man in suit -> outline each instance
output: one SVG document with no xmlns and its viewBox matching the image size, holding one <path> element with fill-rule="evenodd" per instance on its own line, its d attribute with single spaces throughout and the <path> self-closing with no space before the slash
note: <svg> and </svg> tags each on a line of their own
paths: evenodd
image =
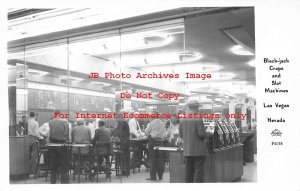
<svg viewBox="0 0 300 191">
<path fill-rule="evenodd" d="M 204 126 L 203 119 L 191 118 L 193 119 L 184 119 L 180 121 L 180 137 L 184 140 L 183 147 L 185 160 L 186 176 L 186 183 L 199 182 L 204 182 L 204 164 L 205 156 L 208 155 L 208 151 L 206 143 L 206 139 L 207 135 Z M 189 114 L 199 113 L 199 103 L 194 100 L 188 102 L 186 106 L 186 113 Z"/>
</svg>

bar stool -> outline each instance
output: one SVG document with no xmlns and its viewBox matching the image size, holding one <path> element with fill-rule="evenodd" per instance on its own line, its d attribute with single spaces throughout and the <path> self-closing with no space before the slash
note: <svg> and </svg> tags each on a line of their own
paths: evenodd
<svg viewBox="0 0 300 191">
<path fill-rule="evenodd" d="M 40 141 L 39 139 L 38 146 L 38 155 L 37 162 L 34 173 L 34 178 L 36 179 L 38 172 L 39 167 L 40 169 L 40 161 L 42 154 L 44 157 L 44 166 L 45 164 L 48 169 L 48 152 L 47 143 L 45 139 L 41 139 Z M 48 170 L 47 168 L 46 171 Z"/>
<path fill-rule="evenodd" d="M 116 177 L 119 178 L 120 174 L 120 164 L 121 156 L 120 156 L 122 152 L 120 146 L 120 141 L 115 139 L 112 140 L 113 149 L 112 153 L 113 153 L 111 161 L 112 165 L 114 162 L 114 168 L 111 169 L 111 170 L 116 172 Z"/>
<path fill-rule="evenodd" d="M 49 169 L 49 163 L 47 158 L 48 156 L 48 149 L 46 148 L 39 148 L 38 153 L 37 165 L 36 166 L 34 176 L 35 180 L 37 177 L 38 171 L 40 168 L 40 161 L 42 154 L 44 157 L 44 164 L 46 167 L 46 173 Z"/>
<path fill-rule="evenodd" d="M 135 141 L 130 141 L 130 158 L 131 166 L 133 174 L 135 173 L 135 169 L 138 168 L 139 173 L 140 171 L 140 170 L 142 162 L 143 152 L 142 148 L 141 148 L 139 143 Z"/>
<path fill-rule="evenodd" d="M 77 174 L 78 178 L 78 183 L 80 183 L 80 181 L 81 175 L 85 175 L 85 176 L 87 180 L 87 175 L 91 172 L 87 172 L 90 170 L 89 169 L 85 169 L 81 164 L 82 164 L 82 160 L 83 158 L 87 158 L 87 161 L 90 162 L 90 144 L 72 144 L 73 154 L 73 181 L 75 181 L 75 177 Z M 78 151 L 79 152 L 74 153 L 74 149 L 75 147 L 77 152 Z M 78 161 L 78 165 L 76 165 L 76 161 Z M 83 152 L 84 151 L 86 152 Z M 84 163 L 84 160 L 83 161 Z"/>
<path fill-rule="evenodd" d="M 130 156 L 124 156 L 126 154 L 130 154 L 129 147 L 129 140 L 124 141 L 122 142 L 119 140 L 114 140 L 113 138 L 112 142 L 113 146 L 113 150 L 114 166 L 115 168 L 111 170 L 116 172 L 117 179 L 118 178 L 122 175 L 122 172 L 126 172 L 126 176 L 128 177 L 130 173 L 130 164 L 123 164 L 123 162 L 127 162 L 130 163 L 130 161 L 125 161 L 128 160 L 123 157 L 128 157 L 128 159 L 129 160 L 130 160 Z"/>
<path fill-rule="evenodd" d="M 69 177 L 71 169 L 69 168 L 70 166 L 71 154 L 72 156 L 71 152 L 72 148 L 70 144 L 68 143 L 47 143 L 45 147 L 47 150 L 47 155 L 49 155 L 49 148 L 54 147 L 67 147 L 68 156 L 69 160 L 68 165 L 68 175 L 67 173 L 68 177 Z M 50 166 L 50 162 L 51 161 L 47 160 L 46 169 L 46 181 L 47 183 L 49 172 Z M 57 176 L 58 180 L 60 176 L 60 171 L 58 171 Z"/>
<path fill-rule="evenodd" d="M 111 183 L 111 157 L 112 149 L 111 142 L 101 142 L 97 141 L 95 146 L 94 149 L 94 155 L 96 156 L 97 160 L 97 165 L 96 169 L 97 181 L 98 183 L 98 175 L 101 174 L 105 174 L 106 176 L 106 180 L 108 177 Z M 103 165 L 103 159 L 105 159 L 105 163 Z"/>
</svg>

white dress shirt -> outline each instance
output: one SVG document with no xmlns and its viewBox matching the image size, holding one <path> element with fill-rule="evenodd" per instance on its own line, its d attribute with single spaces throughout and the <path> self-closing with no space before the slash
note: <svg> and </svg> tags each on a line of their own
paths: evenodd
<svg viewBox="0 0 300 191">
<path fill-rule="evenodd" d="M 29 118 L 28 121 L 28 135 L 29 135 L 33 136 L 37 138 L 41 138 L 39 131 L 39 126 L 37 120 L 36 122 L 34 118 Z"/>
<path fill-rule="evenodd" d="M 130 132 L 130 134 L 135 136 L 138 137 L 143 135 L 143 133 L 140 128 L 140 126 L 138 122 L 135 118 L 131 118 L 133 119 L 130 119 L 128 123 Z"/>
</svg>

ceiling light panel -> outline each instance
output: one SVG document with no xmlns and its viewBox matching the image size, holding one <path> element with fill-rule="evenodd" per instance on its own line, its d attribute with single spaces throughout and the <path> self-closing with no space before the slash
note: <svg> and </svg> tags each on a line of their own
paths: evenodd
<svg viewBox="0 0 300 191">
<path fill-rule="evenodd" d="M 227 81 L 225 82 L 206 82 L 196 83 L 192 83 L 188 84 L 188 87 L 191 88 L 217 88 L 224 87 L 229 88 L 235 86 L 243 86 L 247 85 L 247 82 L 245 81 Z"/>
<path fill-rule="evenodd" d="M 177 64 L 191 62 L 197 61 L 201 59 L 202 55 L 198 52 L 192 51 L 186 51 L 184 52 L 176 52 L 160 53 L 148 55 L 136 56 L 132 56 L 122 57 L 122 61 L 121 61 L 123 66 L 132 67 L 137 67 L 154 66 L 158 65 Z M 115 62 L 118 62 L 118 59 L 116 59 Z"/>
<path fill-rule="evenodd" d="M 60 75 L 59 78 L 59 79 L 64 80 L 69 80 L 67 79 L 74 81 L 82 81 L 85 79 L 77 77 L 69 76 Z"/>
<path fill-rule="evenodd" d="M 254 55 L 253 53 L 243 47 L 244 46 L 238 45 L 233 46 L 230 50 L 232 52 L 237 55 L 241 55 L 250 56 Z"/>
<path fill-rule="evenodd" d="M 171 73 L 169 72 L 175 73 L 182 74 L 186 72 L 190 72 L 192 68 L 193 72 L 215 72 L 220 70 L 221 68 L 222 70 L 222 66 L 213 64 L 206 64 L 196 63 L 194 64 L 178 64 L 167 66 L 159 66 L 145 67 L 141 68 L 145 71 L 150 72 L 162 72 Z"/>
<path fill-rule="evenodd" d="M 35 14 L 34 16 L 29 16 L 22 20 L 20 18 L 18 22 L 10 20 L 8 24 L 8 36 L 9 40 L 14 40 L 45 34 L 76 28 L 97 24 L 128 18 L 162 11 L 178 8 L 179 7 L 168 4 L 166 4 L 159 7 L 151 7 L 147 6 L 144 8 L 138 7 L 111 7 L 111 10 L 106 7 L 99 9 L 88 8 L 80 9 L 56 9 L 49 11 L 51 14 L 46 15 L 46 11 L 39 14 Z M 61 13 L 66 12 L 63 14 Z"/>
<path fill-rule="evenodd" d="M 104 32 L 96 35 L 87 35 L 78 39 L 76 38 L 70 39 L 70 51 L 79 54 L 86 54 L 96 56 L 106 55 L 110 54 L 119 53 L 123 53 L 132 51 L 143 50 L 154 48 L 163 47 L 170 44 L 180 36 L 179 38 L 183 38 L 184 31 L 184 25 L 181 19 L 172 20 L 151 24 L 142 25 L 137 27 L 131 27 L 122 29 L 108 34 Z"/>
<path fill-rule="evenodd" d="M 252 67 L 256 67 L 256 65 L 255 60 L 252 60 L 247 63 L 247 64 Z"/>
<path fill-rule="evenodd" d="M 89 83 L 96 85 L 109 86 L 112 84 L 98 81 L 92 81 Z"/>
<path fill-rule="evenodd" d="M 31 74 L 36 74 L 42 76 L 44 76 L 50 73 L 48 72 L 43 71 L 32 69 L 28 69 L 28 73 Z"/>
<path fill-rule="evenodd" d="M 187 78 L 186 74 L 180 76 L 180 78 L 176 79 L 173 80 L 177 82 L 193 83 L 206 82 L 217 81 L 221 80 L 221 81 L 233 79 L 237 74 L 236 74 L 232 72 L 214 72 L 212 73 L 205 73 L 211 75 L 211 78 L 207 78 L 203 79 L 199 78 Z M 196 74 L 198 73 L 193 72 L 189 72 L 189 74 Z M 202 75 L 201 72 L 200 75 Z"/>
<path fill-rule="evenodd" d="M 116 53 L 147 49 L 161 47 L 167 45 L 172 41 L 172 36 L 167 34 L 160 33 L 154 32 L 149 32 L 147 33 L 143 33 L 129 34 L 120 36 L 116 36 L 100 39 L 89 41 L 77 43 L 70 44 L 70 51 L 74 53 L 79 53 L 93 55 L 103 55 Z"/>
</svg>

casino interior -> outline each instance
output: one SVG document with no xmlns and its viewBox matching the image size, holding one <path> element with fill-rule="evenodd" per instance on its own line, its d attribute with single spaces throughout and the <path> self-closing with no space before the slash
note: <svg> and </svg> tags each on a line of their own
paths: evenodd
<svg viewBox="0 0 300 191">
<path fill-rule="evenodd" d="M 208 114 L 203 119 L 205 128 L 212 134 L 206 141 L 209 153 L 205 160 L 204 173 L 204 182 L 256 182 L 256 134 L 255 53 L 254 7 L 163 7 L 132 9 L 125 7 L 113 10 L 81 8 L 71 9 L 8 9 L 8 56 L 7 60 L 8 74 L 9 118 L 9 175 L 11 184 L 50 184 L 51 171 L 49 165 L 51 158 L 47 155 L 51 146 L 49 142 L 49 122 L 54 116 L 55 111 L 61 111 L 59 117 L 66 120 L 70 129 L 68 139 L 73 128 L 82 122 L 77 116 L 91 116 L 83 119 L 84 124 L 95 131 L 100 120 L 112 133 L 117 127 L 118 121 L 113 117 L 121 111 L 130 114 L 147 114 L 151 113 L 172 114 L 183 117 L 185 113 L 185 105 L 190 101 L 198 101 L 200 114 Z M 148 147 L 148 138 L 144 133 L 151 119 L 135 117 L 143 136 L 130 136 L 128 150 L 129 166 L 124 176 L 122 158 L 128 156 L 121 143 L 113 138 L 111 151 L 103 152 L 109 156 L 105 162 L 96 162 L 93 170 L 87 168 L 86 163 L 92 163 L 80 153 L 80 148 L 92 149 L 90 144 L 75 144 L 70 140 L 62 146 L 68 149 L 68 178 L 70 183 L 152 183 L 156 181 L 148 181 L 150 169 Z M 176 138 L 173 144 L 168 143 L 169 138 L 165 138 L 162 145 L 154 148 L 155 152 L 163 153 L 164 174 L 159 183 L 185 182 L 184 172 L 185 168 L 181 138 Z M 33 114 L 39 128 L 40 138 L 29 134 L 29 119 Z M 171 123 L 169 119 L 163 117 L 164 128 L 169 129 Z M 79 151 L 74 158 L 73 150 L 77 147 Z M 127 123 L 130 119 L 123 118 Z M 91 178 L 91 171 L 95 176 Z"/>
</svg>

